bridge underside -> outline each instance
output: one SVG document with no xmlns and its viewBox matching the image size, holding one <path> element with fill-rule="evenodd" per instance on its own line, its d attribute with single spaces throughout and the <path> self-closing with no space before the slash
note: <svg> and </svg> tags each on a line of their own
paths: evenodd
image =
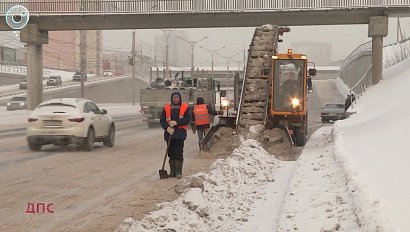
<svg viewBox="0 0 410 232">
<path fill-rule="evenodd" d="M 234 12 L 172 13 L 134 14 L 124 14 L 120 15 L 116 14 L 96 15 L 89 14 L 79 15 L 54 15 L 42 16 L 30 15 L 30 24 L 37 24 L 39 30 L 51 31 L 66 30 L 104 30 L 127 29 L 148 29 L 171 28 L 201 28 L 224 27 L 253 27 L 262 25 L 267 23 L 277 25 L 296 26 L 319 25 L 363 24 L 368 24 L 370 16 L 383 16 L 390 13 L 384 8 L 373 8 L 371 9 L 307 10 L 301 10 L 270 12 L 263 11 L 257 12 Z M 0 17 L 0 30 L 12 30 L 7 25 L 3 17 Z M 406 12 L 401 11 L 402 14 Z M 408 15 L 410 15 L 409 9 Z"/>
</svg>

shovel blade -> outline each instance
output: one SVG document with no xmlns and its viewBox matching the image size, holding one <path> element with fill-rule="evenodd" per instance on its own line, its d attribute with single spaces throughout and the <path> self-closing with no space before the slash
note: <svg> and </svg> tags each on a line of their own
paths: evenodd
<svg viewBox="0 0 410 232">
<path fill-rule="evenodd" d="M 164 179 L 168 178 L 168 174 L 166 170 L 162 169 L 158 171 L 160 172 L 159 173 L 160 179 Z"/>
</svg>

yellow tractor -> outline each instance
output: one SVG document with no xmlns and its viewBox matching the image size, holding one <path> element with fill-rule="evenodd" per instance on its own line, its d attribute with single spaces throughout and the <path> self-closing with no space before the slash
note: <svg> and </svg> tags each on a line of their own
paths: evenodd
<svg viewBox="0 0 410 232">
<path fill-rule="evenodd" d="M 286 54 L 276 54 L 272 56 L 272 63 L 270 71 L 270 77 L 269 110 L 267 114 L 266 128 L 268 129 L 277 126 L 285 126 L 287 129 L 291 138 L 295 145 L 302 146 L 306 144 L 308 111 L 307 106 L 307 99 L 308 89 L 311 89 L 311 84 L 310 77 L 316 75 L 316 69 L 308 69 L 308 62 L 306 56 L 302 54 L 294 54 L 290 48 Z"/>
</svg>

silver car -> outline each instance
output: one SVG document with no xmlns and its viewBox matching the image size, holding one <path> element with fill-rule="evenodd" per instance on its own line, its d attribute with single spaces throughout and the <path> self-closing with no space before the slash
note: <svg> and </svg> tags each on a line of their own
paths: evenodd
<svg viewBox="0 0 410 232">
<path fill-rule="evenodd" d="M 55 86 L 62 85 L 62 80 L 61 76 L 50 76 L 47 80 L 47 81 L 46 85 L 49 86 L 53 85 Z"/>
<path fill-rule="evenodd" d="M 28 89 L 27 88 L 27 80 L 24 80 L 20 82 L 19 85 L 19 89 L 24 90 Z"/>
<path fill-rule="evenodd" d="M 345 119 L 346 117 L 345 105 L 340 103 L 336 103 L 332 104 L 327 104 L 322 108 L 321 113 L 321 120 L 323 123 L 328 122 L 331 120 L 336 121 L 336 120 Z"/>
<path fill-rule="evenodd" d="M 20 110 L 27 109 L 27 105 L 26 98 L 25 96 L 14 96 L 16 97 L 12 97 L 12 99 L 8 102 L 7 102 L 6 106 L 8 111 L 15 110 Z"/>
</svg>

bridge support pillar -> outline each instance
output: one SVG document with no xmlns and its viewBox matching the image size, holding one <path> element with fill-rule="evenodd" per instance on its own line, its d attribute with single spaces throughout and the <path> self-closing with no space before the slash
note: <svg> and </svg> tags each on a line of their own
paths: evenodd
<svg viewBox="0 0 410 232">
<path fill-rule="evenodd" d="M 43 67 L 42 60 L 43 60 L 42 53 L 42 44 L 48 43 L 48 32 L 39 31 L 37 24 L 29 24 L 21 30 L 20 39 L 21 42 L 27 43 L 26 47 L 27 71 L 27 109 L 32 110 L 36 108 L 43 100 Z"/>
<path fill-rule="evenodd" d="M 383 63 L 383 37 L 387 36 L 388 32 L 388 16 L 377 16 L 369 18 L 368 36 L 372 38 L 372 84 L 376 84 L 382 79 Z"/>
</svg>

